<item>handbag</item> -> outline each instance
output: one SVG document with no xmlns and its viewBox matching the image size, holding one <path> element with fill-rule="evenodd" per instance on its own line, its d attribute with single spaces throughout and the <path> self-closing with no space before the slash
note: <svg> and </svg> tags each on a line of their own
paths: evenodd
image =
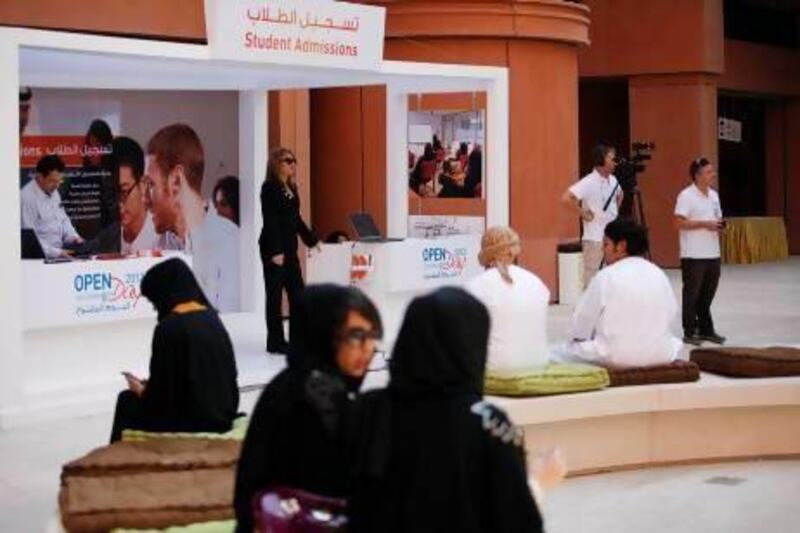
<svg viewBox="0 0 800 533">
<path fill-rule="evenodd" d="M 260 493 L 253 499 L 255 530 L 261 533 L 314 533 L 347 532 L 348 518 L 346 513 L 347 505 L 345 500 L 323 496 L 288 487 L 277 487 Z"/>
</svg>

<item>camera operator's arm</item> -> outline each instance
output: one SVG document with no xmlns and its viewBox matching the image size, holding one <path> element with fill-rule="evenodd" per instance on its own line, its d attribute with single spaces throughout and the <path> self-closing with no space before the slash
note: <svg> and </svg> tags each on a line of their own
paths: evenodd
<svg viewBox="0 0 800 533">
<path fill-rule="evenodd" d="M 562 204 L 569 208 L 584 220 L 586 221 L 590 221 L 595 217 L 591 210 L 582 208 L 579 200 L 571 190 L 566 190 L 561 199 Z"/>
</svg>

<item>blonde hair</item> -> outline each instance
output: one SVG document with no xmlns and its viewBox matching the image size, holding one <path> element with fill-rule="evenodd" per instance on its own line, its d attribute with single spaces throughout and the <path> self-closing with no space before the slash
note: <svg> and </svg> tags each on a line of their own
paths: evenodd
<svg viewBox="0 0 800 533">
<path fill-rule="evenodd" d="M 484 234 L 481 240 L 481 250 L 478 257 L 479 263 L 485 268 L 489 268 L 494 267 L 498 269 L 503 280 L 509 283 L 514 283 L 508 271 L 509 266 L 517 258 L 521 251 L 521 246 L 518 234 L 511 227 L 490 227 Z"/>
</svg>

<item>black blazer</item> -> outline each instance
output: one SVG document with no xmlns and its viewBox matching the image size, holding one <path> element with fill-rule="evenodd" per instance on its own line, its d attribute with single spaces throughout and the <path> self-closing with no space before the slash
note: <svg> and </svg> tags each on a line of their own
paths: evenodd
<svg viewBox="0 0 800 533">
<path fill-rule="evenodd" d="M 262 186 L 260 196 L 263 224 L 259 244 L 262 257 L 267 259 L 279 254 L 290 256 L 297 255 L 297 235 L 301 238 L 306 246 L 313 247 L 320 241 L 302 219 L 300 213 L 299 196 L 295 193 L 289 195 L 282 184 L 274 182 L 265 181 Z"/>
</svg>

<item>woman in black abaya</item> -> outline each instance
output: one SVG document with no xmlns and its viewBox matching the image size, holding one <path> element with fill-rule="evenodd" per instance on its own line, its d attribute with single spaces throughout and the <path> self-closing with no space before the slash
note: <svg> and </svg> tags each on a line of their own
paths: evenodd
<svg viewBox="0 0 800 533">
<path fill-rule="evenodd" d="M 542 532 L 542 520 L 528 485 L 522 435 L 501 410 L 483 400 L 482 394 L 489 328 L 489 313 L 480 302 L 461 289 L 445 288 L 415 299 L 408 309 L 390 361 L 390 384 L 387 389 L 366 394 L 358 402 L 353 440 L 354 481 L 351 491 L 351 532 L 448 532 L 471 533 Z"/>
<path fill-rule="evenodd" d="M 238 466 L 235 491 L 235 507 L 238 532 L 253 532 L 252 499 L 258 492 L 268 488 L 288 487 L 330 497 L 346 497 L 349 472 L 344 439 L 353 402 L 374 354 L 376 341 L 383 334 L 380 318 L 373 303 L 358 289 L 329 285 L 308 286 L 300 296 L 291 318 L 292 333 L 286 369 L 276 376 L 263 391 L 253 411 Z"/>
</svg>

